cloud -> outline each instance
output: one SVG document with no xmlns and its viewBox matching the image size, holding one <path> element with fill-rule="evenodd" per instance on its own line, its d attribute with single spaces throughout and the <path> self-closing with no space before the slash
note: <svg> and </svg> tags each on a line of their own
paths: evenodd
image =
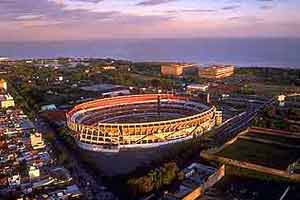
<svg viewBox="0 0 300 200">
<path fill-rule="evenodd" d="M 145 0 L 136 4 L 138 6 L 153 6 L 167 3 L 172 2 L 178 1 L 176 0 Z"/>
<path fill-rule="evenodd" d="M 218 11 L 215 9 L 181 9 L 179 10 L 170 10 L 166 12 L 169 13 L 173 13 L 171 14 L 176 13 L 213 13 Z"/>
<path fill-rule="evenodd" d="M 24 15 L 18 16 L 14 19 L 18 20 L 30 20 L 39 19 L 43 17 L 45 15 L 41 15 L 27 14 L 29 15 Z"/>
<path fill-rule="evenodd" d="M 50 40 L 53 38 L 58 39 L 95 38 L 108 37 L 112 38 L 125 37 L 150 37 L 169 36 L 186 34 L 187 35 L 196 35 L 199 33 L 213 32 L 210 30 L 220 30 L 220 35 L 229 30 L 233 30 L 243 32 L 237 27 L 244 26 L 260 26 L 265 23 L 269 23 L 275 27 L 278 24 L 285 23 L 285 26 L 281 25 L 287 33 L 289 28 L 292 35 L 300 32 L 297 29 L 296 33 L 291 23 L 300 19 L 298 13 L 298 4 L 291 0 L 287 1 L 255 0 L 251 1 L 245 0 L 218 0 L 213 2 L 210 0 L 0 0 L 0 40 L 10 40 L 24 38 L 28 38 L 33 40 L 41 38 Z M 266 10 L 276 8 L 269 12 L 262 10 Z M 193 32 L 198 29 L 200 32 Z M 11 37 L 14 33 L 15 37 Z"/>
<path fill-rule="evenodd" d="M 264 5 L 260 7 L 260 9 L 265 10 L 269 10 L 273 9 L 273 6 L 268 5 Z"/>
<path fill-rule="evenodd" d="M 255 23 L 264 21 L 264 19 L 256 16 L 235 16 L 233 17 L 229 17 L 228 20 L 235 21 L 250 23 Z"/>
<path fill-rule="evenodd" d="M 92 11 L 104 0 L 85 0 L 87 1 L 81 0 L 49 0 L 61 6 L 63 10 L 81 10 Z"/>
<path fill-rule="evenodd" d="M 222 7 L 222 10 L 234 10 L 241 7 L 240 5 L 230 5 L 232 6 L 228 6 Z"/>
</svg>

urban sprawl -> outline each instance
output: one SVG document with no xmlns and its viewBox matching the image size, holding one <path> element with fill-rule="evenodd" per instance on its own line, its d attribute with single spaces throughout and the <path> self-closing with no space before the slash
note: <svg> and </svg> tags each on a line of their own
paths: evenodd
<svg viewBox="0 0 300 200">
<path fill-rule="evenodd" d="M 300 167 L 300 70 L 275 68 L 244 68 L 226 64 L 202 65 L 191 63 L 147 62 L 135 62 L 105 58 L 80 58 L 24 59 L 16 60 L 2 57 L 0 63 L 0 199 L 51 199 L 146 200 L 152 200 L 261 199 L 299 199 Z"/>
</svg>

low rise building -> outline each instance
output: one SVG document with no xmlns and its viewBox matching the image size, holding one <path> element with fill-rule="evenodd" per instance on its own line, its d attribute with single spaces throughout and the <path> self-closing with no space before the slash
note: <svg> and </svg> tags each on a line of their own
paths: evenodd
<svg viewBox="0 0 300 200">
<path fill-rule="evenodd" d="M 13 188 L 19 186 L 21 183 L 21 179 L 20 175 L 14 175 L 10 177 L 8 177 L 8 182 L 10 187 Z"/>
<path fill-rule="evenodd" d="M 41 106 L 41 111 L 44 111 L 42 112 L 47 111 L 52 111 L 57 109 L 56 106 L 57 105 L 51 104 L 47 105 Z"/>
<path fill-rule="evenodd" d="M 103 66 L 102 69 L 105 70 L 116 70 L 116 67 L 114 66 Z"/>
<path fill-rule="evenodd" d="M 163 200 L 193 200 L 197 199 L 201 196 L 202 196 L 206 189 L 207 189 L 211 187 L 224 177 L 225 173 L 225 165 L 223 165 L 217 169 L 213 167 L 205 165 L 198 163 L 193 163 L 182 171 L 184 174 L 185 178 L 182 182 L 178 189 L 174 192 L 167 192 L 164 196 Z"/>
<path fill-rule="evenodd" d="M 9 94 L 3 94 L 5 95 L 0 95 L 1 108 L 5 108 L 4 109 L 11 107 L 14 107 L 15 105 L 15 103 L 13 97 Z"/>
<path fill-rule="evenodd" d="M 116 90 L 102 93 L 102 96 L 107 97 L 114 97 L 124 95 L 130 95 L 130 90 L 126 89 L 119 89 L 121 90 Z"/>
<path fill-rule="evenodd" d="M 234 66 L 232 65 L 226 65 L 228 66 L 220 65 L 215 65 L 208 67 L 199 69 L 199 76 L 200 78 L 215 79 L 219 79 L 228 77 L 233 75 L 234 73 Z"/>
<path fill-rule="evenodd" d="M 188 92 L 193 92 L 191 93 L 196 92 L 200 92 L 198 91 L 202 92 L 206 92 L 208 90 L 209 86 L 208 84 L 189 84 L 188 86 L 187 84 L 187 88 L 186 86 Z"/>
</svg>

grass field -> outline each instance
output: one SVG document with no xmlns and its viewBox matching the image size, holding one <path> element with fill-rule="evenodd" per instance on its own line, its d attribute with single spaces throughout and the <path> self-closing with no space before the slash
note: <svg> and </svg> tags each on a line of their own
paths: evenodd
<svg viewBox="0 0 300 200">
<path fill-rule="evenodd" d="M 224 157 L 236 160 L 248 162 L 256 164 L 274 168 L 282 170 L 286 170 L 289 164 L 293 163 L 300 157 L 300 153 L 299 149 L 291 148 L 270 144 L 266 144 L 248 140 L 242 139 L 238 139 L 236 142 L 226 148 L 222 151 L 218 153 L 218 155 Z"/>
<path fill-rule="evenodd" d="M 295 145 L 299 145 L 300 147 L 300 138 L 292 138 L 276 136 L 276 135 L 261 134 L 251 133 L 251 132 L 244 135 L 247 136 L 248 136 L 260 139 L 271 140 L 269 141 L 280 142 L 286 144 Z"/>
<path fill-rule="evenodd" d="M 250 83 L 248 87 L 252 88 L 255 92 L 256 94 L 264 96 L 271 96 L 278 95 L 284 93 L 288 93 L 297 92 L 299 91 L 299 87 L 295 86 L 285 85 L 272 84 L 260 83 Z"/>
</svg>

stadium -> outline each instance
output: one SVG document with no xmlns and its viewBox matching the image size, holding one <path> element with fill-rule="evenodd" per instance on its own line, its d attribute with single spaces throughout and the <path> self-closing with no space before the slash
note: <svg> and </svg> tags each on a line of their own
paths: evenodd
<svg viewBox="0 0 300 200">
<path fill-rule="evenodd" d="M 220 112 L 216 111 L 216 107 L 206 105 L 187 97 L 165 94 L 147 94 L 143 95 L 134 95 L 100 99 L 81 104 L 76 106 L 66 114 L 68 127 L 72 130 L 72 134 L 80 148 L 91 151 L 110 152 L 118 152 L 122 149 L 133 148 L 144 148 L 155 147 L 190 139 L 201 135 L 214 126 L 220 124 L 222 120 L 222 116 Z"/>
</svg>

